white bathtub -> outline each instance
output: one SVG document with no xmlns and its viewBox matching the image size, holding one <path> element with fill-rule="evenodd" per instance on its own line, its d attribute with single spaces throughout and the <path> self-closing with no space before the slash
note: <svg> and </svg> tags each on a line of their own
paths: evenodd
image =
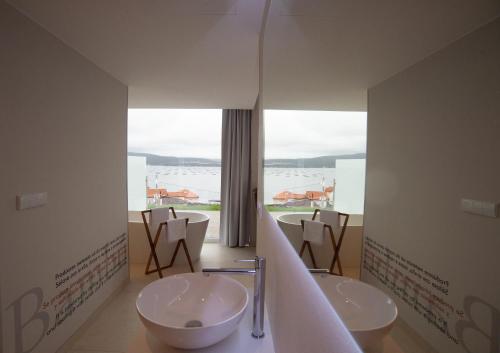
<svg viewBox="0 0 500 353">
<path fill-rule="evenodd" d="M 341 263 L 344 268 L 359 268 L 361 260 L 362 222 L 362 216 L 355 215 L 350 217 L 341 248 L 340 255 Z M 290 213 L 281 215 L 276 218 L 277 222 L 294 248 L 299 252 L 303 241 L 302 234 L 301 219 L 311 220 L 313 213 Z M 316 262 L 319 268 L 329 268 L 333 257 L 333 249 L 329 235 L 328 235 L 321 246 L 315 244 L 311 244 Z M 306 248 L 302 257 L 307 267 L 312 269 L 313 265 L 308 252 Z M 338 241 L 340 235 L 335 233 L 335 239 Z M 334 271 L 338 271 L 337 266 Z"/>
<path fill-rule="evenodd" d="M 209 216 L 203 213 L 191 211 L 176 211 L 177 218 L 189 218 L 186 241 L 188 250 L 193 262 L 199 260 L 209 221 Z M 129 219 L 129 237 L 130 259 L 131 263 L 146 263 L 150 252 L 150 248 L 148 243 L 144 225 L 140 217 L 140 212 L 139 216 L 135 215 Z M 161 266 L 167 265 L 170 261 L 175 249 L 176 243 L 167 243 L 163 237 L 160 238 L 156 249 Z M 175 264 L 187 264 L 187 259 L 181 246 L 176 258 Z M 152 264 L 151 269 L 155 266 Z"/>
</svg>

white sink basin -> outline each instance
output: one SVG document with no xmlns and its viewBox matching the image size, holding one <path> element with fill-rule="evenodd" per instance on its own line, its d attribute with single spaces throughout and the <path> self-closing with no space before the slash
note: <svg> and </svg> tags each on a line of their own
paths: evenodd
<svg viewBox="0 0 500 353">
<path fill-rule="evenodd" d="M 245 312 L 249 300 L 246 288 L 237 281 L 222 275 L 205 275 L 201 273 L 187 273 L 164 278 L 151 283 L 142 290 L 137 298 L 136 305 L 138 313 L 147 330 L 154 336 L 167 344 L 178 348 L 189 349 L 203 348 L 217 343 L 235 331 Z"/>
<path fill-rule="evenodd" d="M 327 297 L 354 337 L 363 348 L 367 348 L 379 344 L 384 337 L 391 329 L 398 315 L 397 307 L 393 300 L 380 290 L 368 284 L 347 277 L 327 275 L 316 275 L 315 278 Z"/>
</svg>

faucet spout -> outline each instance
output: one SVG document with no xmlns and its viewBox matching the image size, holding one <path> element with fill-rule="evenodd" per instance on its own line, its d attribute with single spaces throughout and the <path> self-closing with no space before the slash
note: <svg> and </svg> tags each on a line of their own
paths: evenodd
<svg viewBox="0 0 500 353">
<path fill-rule="evenodd" d="M 252 260 L 239 260 L 238 262 L 254 262 L 254 268 L 208 268 L 202 269 L 202 272 L 207 273 L 245 274 L 250 274 L 254 275 L 254 294 L 253 317 L 252 337 L 257 338 L 261 338 L 265 335 L 263 329 L 264 325 L 265 293 L 265 279 L 266 261 L 264 257 L 257 256 Z"/>
<path fill-rule="evenodd" d="M 252 275 L 255 274 L 256 270 L 255 269 L 245 268 L 206 268 L 202 269 L 202 272 L 207 273 L 217 273 L 236 274 L 248 274 Z"/>
</svg>

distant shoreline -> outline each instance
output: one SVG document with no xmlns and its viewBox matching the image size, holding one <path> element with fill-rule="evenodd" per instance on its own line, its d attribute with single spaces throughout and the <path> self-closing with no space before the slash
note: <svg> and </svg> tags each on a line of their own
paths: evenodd
<svg viewBox="0 0 500 353">
<path fill-rule="evenodd" d="M 337 155 L 323 156 L 310 158 L 290 159 L 268 159 L 264 161 L 264 166 L 270 168 L 336 168 L 336 160 L 343 159 L 366 159 L 366 153 L 354 153 L 356 154 Z M 163 156 L 145 153 L 129 152 L 127 156 L 146 157 L 146 164 L 153 166 L 168 166 L 191 167 L 221 167 L 221 161 L 217 159 L 193 158 L 187 158 L 168 156 Z"/>
</svg>

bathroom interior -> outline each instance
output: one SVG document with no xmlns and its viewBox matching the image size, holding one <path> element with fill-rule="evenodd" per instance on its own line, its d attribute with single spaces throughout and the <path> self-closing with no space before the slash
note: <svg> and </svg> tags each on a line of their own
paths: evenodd
<svg viewBox="0 0 500 353">
<path fill-rule="evenodd" d="M 497 260 L 500 243 L 500 139 L 500 2 L 491 0 L 416 1 L 260 0 L 76 1 L 0 0 L 0 143 L 3 151 L 0 253 L 0 353 L 165 353 L 169 352 L 230 353 L 500 353 L 500 269 Z"/>
</svg>

